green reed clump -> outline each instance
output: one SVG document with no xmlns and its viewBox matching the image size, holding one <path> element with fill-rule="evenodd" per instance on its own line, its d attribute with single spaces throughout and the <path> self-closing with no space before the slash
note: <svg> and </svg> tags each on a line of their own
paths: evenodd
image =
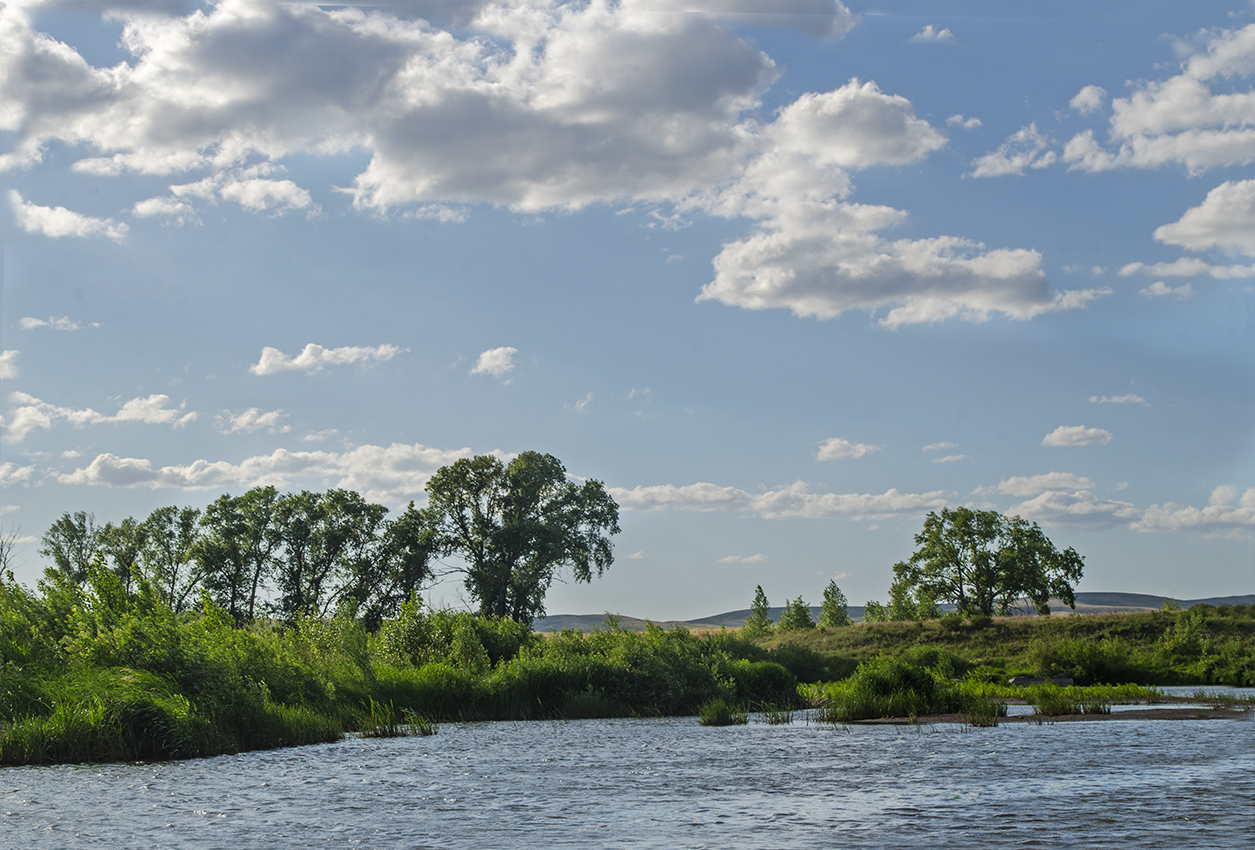
<svg viewBox="0 0 1255 850">
<path fill-rule="evenodd" d="M 1082 714 L 1082 704 L 1076 692 L 1070 688 L 1063 688 L 1052 685 L 1036 685 L 1027 689 L 1026 698 L 1033 706 L 1034 714 L 1047 717 Z"/>
<path fill-rule="evenodd" d="M 794 719 L 794 709 L 790 706 L 786 706 L 766 705 L 761 710 L 763 721 L 771 725 L 784 725 L 791 724 Z"/>
<path fill-rule="evenodd" d="M 719 696 L 702 704 L 698 712 L 699 724 L 705 726 L 718 726 L 743 725 L 748 723 L 749 713 L 744 707 L 731 703 Z"/>
<path fill-rule="evenodd" d="M 849 679 L 823 687 L 818 719 L 823 722 L 842 723 L 873 718 L 916 717 L 955 711 L 957 702 L 941 675 L 932 670 L 901 658 L 881 656 L 861 664 Z"/>
</svg>

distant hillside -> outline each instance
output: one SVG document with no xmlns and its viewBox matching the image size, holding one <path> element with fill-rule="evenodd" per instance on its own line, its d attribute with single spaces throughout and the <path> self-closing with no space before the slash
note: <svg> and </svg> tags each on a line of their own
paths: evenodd
<svg viewBox="0 0 1255 850">
<path fill-rule="evenodd" d="M 1166 597 L 1146 594 L 1109 592 L 1082 592 L 1076 594 L 1076 614 L 1140 612 L 1159 610 L 1163 607 Z M 680 624 L 692 630 L 717 629 L 721 627 L 734 628 L 742 626 L 750 613 L 748 608 L 698 619 L 654 621 L 619 615 L 620 625 L 632 630 L 644 630 L 648 622 L 665 628 Z M 570 629 L 589 631 L 605 622 L 605 614 L 572 615 L 560 614 L 536 619 L 534 629 L 539 632 L 549 632 Z M 1177 600 L 1177 604 L 1184 609 L 1198 604 L 1221 605 L 1255 605 L 1255 595 L 1244 595 L 1186 600 Z M 848 606 L 848 613 L 857 621 L 862 621 L 864 606 Z M 1070 614 L 1069 608 L 1058 600 L 1051 600 L 1051 607 L 1054 612 Z M 774 622 L 783 613 L 783 607 L 770 608 L 770 615 Z M 812 605 L 812 617 L 818 621 L 820 608 Z M 953 606 L 943 606 L 943 610 L 953 610 Z"/>
</svg>

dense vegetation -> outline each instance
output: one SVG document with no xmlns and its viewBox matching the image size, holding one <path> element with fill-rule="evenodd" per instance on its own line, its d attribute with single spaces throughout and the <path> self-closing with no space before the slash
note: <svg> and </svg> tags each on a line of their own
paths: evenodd
<svg viewBox="0 0 1255 850">
<path fill-rule="evenodd" d="M 292 623 L 260 619 L 242 627 L 205 593 L 199 611 L 175 613 L 141 572 L 136 571 L 128 588 L 101 560 L 88 566 L 83 583 L 46 580 L 37 594 L 6 578 L 0 586 L 0 764 L 188 757 L 338 739 L 344 732 L 370 727 L 382 713 L 429 721 L 637 715 L 689 715 L 714 697 L 735 705 L 789 704 L 796 700 L 796 678 L 766 651 L 731 633 L 704 640 L 683 630 L 628 632 L 612 623 L 591 634 L 568 632 L 544 639 L 514 620 L 424 609 L 416 596 L 372 634 L 348 602 L 333 617 L 298 616 Z"/>
</svg>

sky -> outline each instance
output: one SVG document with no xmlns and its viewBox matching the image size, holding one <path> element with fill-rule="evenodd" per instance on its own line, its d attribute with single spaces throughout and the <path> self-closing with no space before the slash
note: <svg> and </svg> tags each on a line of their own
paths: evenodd
<svg viewBox="0 0 1255 850">
<path fill-rule="evenodd" d="M 0 529 L 17 534 L 15 575 L 32 586 L 44 569 L 37 539 L 62 512 L 88 510 L 101 524 L 268 484 L 289 490 L 349 487 L 395 509 L 417 500 L 433 471 L 463 456 L 538 450 L 561 458 L 571 476 L 602 480 L 622 509 L 614 566 L 592 585 L 554 584 L 548 611 L 688 619 L 746 607 L 760 584 L 774 605 L 800 595 L 814 604 L 834 579 L 853 603 L 885 598 L 894 563 L 909 557 L 926 512 L 962 505 L 1022 515 L 1086 558 L 1081 591 L 1142 591 L 1184 599 L 1255 592 L 1255 8 L 1247 2 L 838 2 L 834 0 L 416 0 L 362 7 L 240 0 L 17 0 L 0 4 L 0 400 Z M 466 602 L 449 581 L 428 593 L 442 605 Z"/>
</svg>

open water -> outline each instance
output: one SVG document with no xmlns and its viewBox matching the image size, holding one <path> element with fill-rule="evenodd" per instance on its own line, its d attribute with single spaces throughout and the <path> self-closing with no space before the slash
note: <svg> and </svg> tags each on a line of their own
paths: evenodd
<svg viewBox="0 0 1255 850">
<path fill-rule="evenodd" d="M 832 727 L 806 724 L 703 728 L 693 718 L 444 724 L 434 737 L 380 740 L 353 738 L 340 743 L 183 762 L 0 768 L 0 848 L 202 848 L 224 850 L 295 848 L 541 848 L 1002 848 L 1006 847 L 1235 848 L 1255 847 L 1255 721 L 1116 721 L 966 728 L 957 725 Z"/>
</svg>

